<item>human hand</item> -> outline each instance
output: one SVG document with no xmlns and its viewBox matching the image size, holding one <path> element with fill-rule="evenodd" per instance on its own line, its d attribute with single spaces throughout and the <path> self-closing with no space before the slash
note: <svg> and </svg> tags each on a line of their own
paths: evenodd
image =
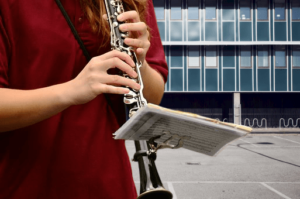
<svg viewBox="0 0 300 199">
<path fill-rule="evenodd" d="M 126 73 L 133 78 L 137 78 L 137 73 L 133 69 L 134 63 L 130 56 L 124 53 L 114 50 L 97 57 L 92 58 L 90 61 L 76 78 L 68 83 L 69 86 L 66 90 L 66 94 L 71 104 L 82 104 L 88 102 L 93 99 L 100 94 L 104 93 L 119 94 L 124 94 L 129 92 L 129 89 L 121 86 L 127 86 L 134 89 L 138 90 L 140 89 L 140 85 L 130 79 L 117 75 L 111 75 L 106 72 L 112 68 L 117 68 Z"/>
<path fill-rule="evenodd" d="M 148 50 L 150 46 L 149 37 L 149 33 L 147 29 L 147 25 L 143 22 L 140 21 L 140 19 L 139 14 L 135 11 L 128 11 L 121 14 L 117 17 L 118 21 L 122 22 L 126 21 L 126 23 L 120 25 L 119 28 L 122 32 L 130 32 L 129 36 L 136 35 L 136 38 L 125 38 L 124 43 L 134 48 L 139 60 L 140 61 L 144 64 L 145 58 Z"/>
</svg>

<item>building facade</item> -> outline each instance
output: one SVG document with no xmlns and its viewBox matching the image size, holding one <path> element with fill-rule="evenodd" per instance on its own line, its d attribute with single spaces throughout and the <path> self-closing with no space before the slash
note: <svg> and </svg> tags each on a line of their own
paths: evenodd
<svg viewBox="0 0 300 199">
<path fill-rule="evenodd" d="M 165 87 L 165 97 L 162 104 L 171 108 L 186 110 L 208 116 L 232 122 L 236 119 L 238 123 L 244 124 L 248 122 L 251 126 L 256 118 L 259 124 L 265 118 L 263 126 L 272 127 L 283 126 L 291 117 L 295 124 L 298 117 L 298 103 L 300 87 L 300 0 L 153 0 L 157 21 L 169 68 L 169 74 L 168 81 Z M 238 109 L 240 118 L 233 112 Z"/>
</svg>

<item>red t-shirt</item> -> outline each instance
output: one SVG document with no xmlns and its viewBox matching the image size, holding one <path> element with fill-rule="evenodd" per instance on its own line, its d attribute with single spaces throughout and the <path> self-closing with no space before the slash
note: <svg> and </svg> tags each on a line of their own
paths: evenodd
<svg viewBox="0 0 300 199">
<path fill-rule="evenodd" d="M 121 96 L 111 96 L 113 107 L 113 112 L 102 94 L 92 101 L 83 105 L 74 106 L 44 121 L 31 126 L 10 132 L 0 134 L 0 198 L 28 198 L 32 199 L 41 198 L 68 198 L 77 199 L 98 198 L 108 199 L 122 198 L 127 199 L 136 198 L 136 192 L 132 176 L 130 163 L 123 141 L 112 140 L 112 134 L 119 128 L 119 124 L 124 122 L 124 107 Z M 38 1 L 30 0 L 24 1 L 6 0 L 0 2 L 0 87 L 19 89 L 34 89 L 48 86 L 68 81 L 76 77 L 86 64 L 86 60 L 66 21 L 54 0 L 48 1 Z M 109 46 L 99 48 L 102 37 L 91 32 L 89 24 L 80 7 L 79 0 L 62 0 L 63 4 L 91 56 L 100 55 L 110 50 Z M 162 45 L 160 40 L 153 7 L 151 0 L 149 0 L 147 20 L 148 24 L 151 28 L 151 45 L 146 58 L 150 66 L 160 72 L 166 81 L 167 73 L 167 67 Z"/>
</svg>

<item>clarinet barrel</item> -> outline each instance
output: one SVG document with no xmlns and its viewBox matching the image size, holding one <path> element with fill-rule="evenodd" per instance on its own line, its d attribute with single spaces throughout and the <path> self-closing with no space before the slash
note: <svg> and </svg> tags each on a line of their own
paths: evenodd
<svg viewBox="0 0 300 199">
<path fill-rule="evenodd" d="M 147 102 L 143 95 L 143 84 L 140 72 L 141 63 L 138 60 L 135 53 L 132 48 L 124 44 L 124 39 L 129 36 L 127 32 L 122 32 L 119 30 L 119 26 L 122 22 L 121 23 L 117 21 L 117 16 L 124 12 L 123 5 L 121 0 L 104 0 L 106 8 L 108 21 L 110 26 L 111 32 L 111 49 L 116 50 L 127 53 L 132 58 L 135 63 L 135 70 L 139 76 L 135 79 L 130 77 L 125 73 L 122 75 L 125 77 L 133 80 L 140 84 L 141 88 L 139 91 L 129 88 L 130 92 L 124 95 L 124 102 L 126 107 L 129 111 L 129 117 L 135 114 L 134 113 L 147 104 Z M 135 141 L 136 152 L 134 156 L 133 160 L 138 162 L 140 175 L 140 194 L 137 199 L 172 199 L 172 193 L 165 189 L 164 188 L 155 165 L 156 155 L 156 151 L 151 150 L 148 142 L 144 141 Z"/>
</svg>

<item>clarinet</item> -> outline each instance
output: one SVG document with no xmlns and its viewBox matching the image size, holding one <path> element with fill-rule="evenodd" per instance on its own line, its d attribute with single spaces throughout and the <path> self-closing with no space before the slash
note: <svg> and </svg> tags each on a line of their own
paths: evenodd
<svg viewBox="0 0 300 199">
<path fill-rule="evenodd" d="M 121 0 L 104 0 L 111 32 L 111 49 L 120 51 L 128 54 L 133 60 L 135 64 L 134 70 L 137 72 L 138 76 L 136 79 L 130 77 L 125 73 L 121 74 L 125 77 L 137 82 L 141 87 L 139 91 L 128 87 L 130 93 L 124 94 L 124 103 L 127 110 L 129 110 L 129 118 L 142 107 L 146 105 L 147 102 L 143 95 L 143 86 L 142 77 L 140 71 L 140 67 L 143 65 L 138 60 L 136 55 L 132 48 L 124 43 L 124 39 L 128 36 L 128 32 L 121 32 L 119 29 L 119 25 L 123 23 L 118 21 L 117 18 L 118 15 L 124 12 L 123 4 Z M 156 151 L 151 150 L 148 141 L 134 141 L 136 150 L 133 160 L 138 162 L 139 167 L 140 179 L 140 194 L 137 199 L 146 199 L 150 198 L 161 199 L 172 199 L 172 193 L 164 188 L 155 165 Z"/>
</svg>

